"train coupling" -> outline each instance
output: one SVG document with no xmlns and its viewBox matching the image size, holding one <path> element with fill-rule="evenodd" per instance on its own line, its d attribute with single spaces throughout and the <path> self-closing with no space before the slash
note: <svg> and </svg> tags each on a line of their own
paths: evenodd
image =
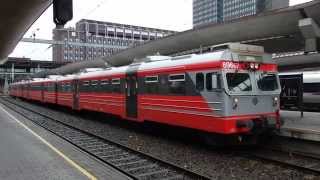
<svg viewBox="0 0 320 180">
<path fill-rule="evenodd" d="M 240 120 L 236 121 L 236 127 L 239 128 L 245 128 L 251 131 L 251 132 L 262 131 L 269 129 L 278 129 L 278 125 L 276 117 L 268 116 L 260 116 L 262 117 L 250 120 L 244 120 L 246 121 Z"/>
</svg>

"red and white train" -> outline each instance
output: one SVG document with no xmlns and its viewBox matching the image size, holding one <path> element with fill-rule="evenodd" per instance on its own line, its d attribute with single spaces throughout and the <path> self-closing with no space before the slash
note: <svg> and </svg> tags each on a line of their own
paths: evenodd
<svg viewBox="0 0 320 180">
<path fill-rule="evenodd" d="M 97 71 L 64 76 L 57 76 L 44 79 L 36 79 L 14 83 L 10 87 L 10 95 L 17 97 L 66 106 L 76 110 L 84 110 L 97 111 L 115 115 L 125 119 L 140 122 L 149 121 L 199 130 L 211 134 L 217 134 L 230 137 L 234 137 L 240 140 L 257 136 L 264 132 L 272 131 L 279 128 L 279 101 L 280 87 L 277 69 L 277 65 L 273 62 L 271 56 L 265 53 L 262 47 L 235 43 L 212 48 L 210 52 L 199 54 L 193 54 L 175 57 L 163 56 L 151 56 L 127 66 L 115 67 Z"/>
</svg>

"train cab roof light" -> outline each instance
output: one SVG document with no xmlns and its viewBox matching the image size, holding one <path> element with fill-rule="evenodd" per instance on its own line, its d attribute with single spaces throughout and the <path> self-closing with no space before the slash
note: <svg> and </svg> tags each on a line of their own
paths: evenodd
<svg viewBox="0 0 320 180">
<path fill-rule="evenodd" d="M 250 68 L 252 71 L 255 67 L 255 64 L 254 63 L 250 63 L 249 69 Z"/>
<path fill-rule="evenodd" d="M 260 66 L 260 65 L 261 64 L 252 62 L 247 64 L 247 69 L 250 70 L 254 70 L 252 71 L 259 70 Z"/>
</svg>

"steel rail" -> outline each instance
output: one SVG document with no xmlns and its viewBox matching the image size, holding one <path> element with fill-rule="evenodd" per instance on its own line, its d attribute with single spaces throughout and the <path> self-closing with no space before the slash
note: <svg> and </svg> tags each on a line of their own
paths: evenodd
<svg viewBox="0 0 320 180">
<path fill-rule="evenodd" d="M 292 152 L 286 152 L 274 149 L 265 149 L 263 150 L 259 150 L 252 152 L 247 153 L 248 158 L 252 158 L 269 162 L 292 168 L 298 170 L 315 173 L 316 174 L 320 174 L 320 159 L 311 156 L 299 154 Z"/>
</svg>

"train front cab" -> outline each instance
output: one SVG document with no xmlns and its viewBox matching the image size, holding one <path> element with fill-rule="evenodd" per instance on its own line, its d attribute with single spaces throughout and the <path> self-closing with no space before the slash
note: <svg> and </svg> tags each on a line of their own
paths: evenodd
<svg viewBox="0 0 320 180">
<path fill-rule="evenodd" d="M 237 143 L 242 144 L 256 144 L 260 137 L 263 137 L 279 129 L 280 125 L 279 116 L 279 105 L 280 86 L 276 64 L 268 64 L 249 62 L 232 62 L 226 61 L 222 63 L 222 70 L 217 71 L 199 72 L 194 73 L 196 87 L 202 98 L 207 103 L 207 107 L 200 107 L 204 109 L 210 108 L 211 112 L 210 114 L 202 112 L 201 116 L 189 115 L 191 122 L 197 119 L 197 123 L 193 123 L 195 128 L 204 130 L 209 133 L 206 139 L 209 143 L 217 141 L 220 143 L 229 143 L 228 140 L 233 144 Z M 219 142 L 220 139 L 213 139 L 212 133 L 222 137 L 222 142 Z M 192 107 L 196 107 L 195 103 Z"/>
</svg>

